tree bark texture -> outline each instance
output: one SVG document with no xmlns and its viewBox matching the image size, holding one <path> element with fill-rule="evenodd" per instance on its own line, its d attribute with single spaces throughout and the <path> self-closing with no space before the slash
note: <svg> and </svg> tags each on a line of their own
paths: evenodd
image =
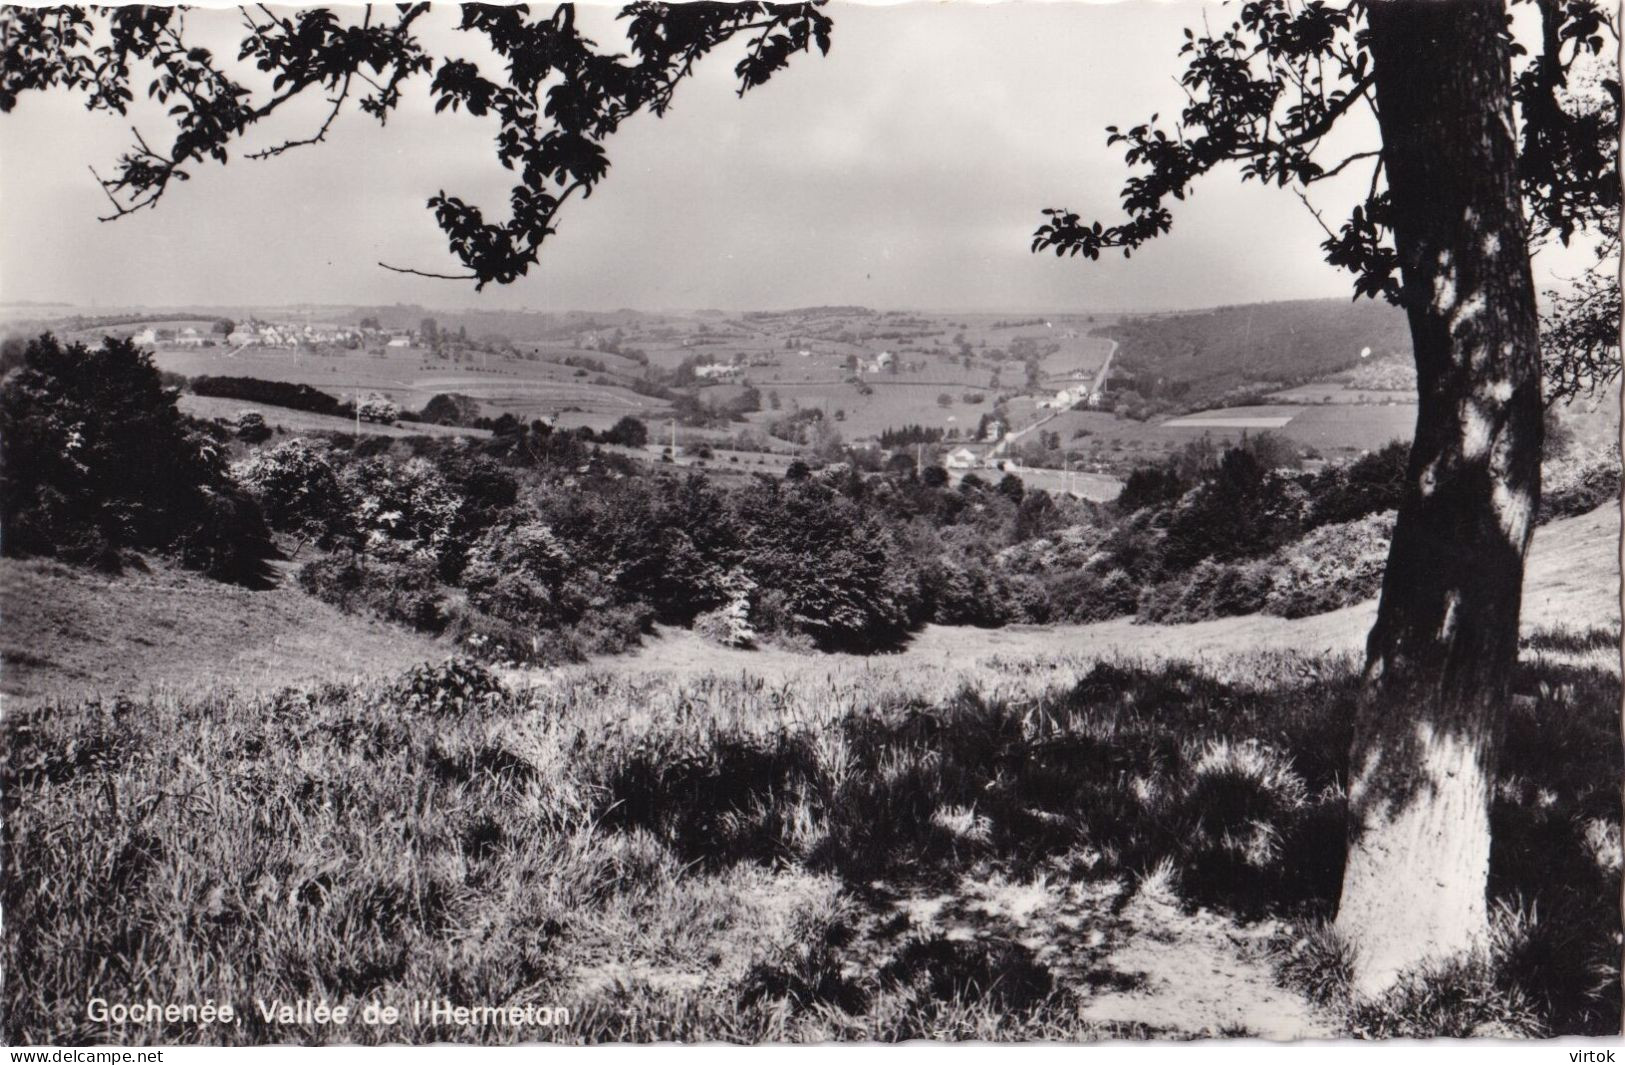
<svg viewBox="0 0 1625 1065">
<path fill-rule="evenodd" d="M 1350 841 L 1336 926 L 1355 950 L 1355 988 L 1367 996 L 1389 988 L 1404 971 L 1461 958 L 1485 942 L 1492 785 L 1517 650 L 1523 569 L 1538 502 L 1542 436 L 1538 320 L 1519 188 L 1505 12 L 1497 0 L 1374 0 L 1369 9 L 1370 41 L 1395 241 L 1418 373 L 1418 421 L 1377 617 L 1368 640 L 1364 691 L 1353 744 L 1349 783 Z"/>
</svg>

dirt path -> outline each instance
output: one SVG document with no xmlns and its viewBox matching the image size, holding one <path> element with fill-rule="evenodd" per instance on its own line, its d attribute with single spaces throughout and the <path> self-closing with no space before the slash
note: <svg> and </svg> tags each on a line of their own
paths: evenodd
<svg viewBox="0 0 1625 1065">
<path fill-rule="evenodd" d="M 1164 878 L 1153 875 L 1131 890 L 1116 882 L 1008 881 L 996 875 L 984 878 L 967 877 L 951 893 L 903 896 L 880 915 L 879 927 L 891 929 L 893 938 L 879 936 L 863 966 L 873 972 L 904 965 L 920 943 L 937 941 L 961 948 L 932 950 L 929 963 L 941 969 L 959 965 L 974 980 L 977 968 L 963 963 L 968 956 L 989 959 L 992 978 L 1012 982 L 1006 994 L 1043 993 L 1046 988 L 1075 992 L 1083 1019 L 1122 1030 L 1139 1026 L 1165 1038 L 1248 1036 L 1278 1040 L 1331 1037 L 1337 1032 L 1302 996 L 1279 986 L 1258 945 L 1277 931 L 1273 921 L 1244 927 L 1204 910 L 1186 913 Z"/>
<path fill-rule="evenodd" d="M 1267 962 L 1261 958 L 1257 945 L 1275 931 L 1273 923 L 1241 927 L 1207 911 L 1183 912 L 1176 897 L 1160 881 L 1152 880 L 1142 885 L 1121 914 L 1119 940 L 1102 961 L 1102 970 L 1124 978 L 1114 986 L 1103 988 L 1083 1009 L 1084 1018 L 1104 1023 L 1141 1024 L 1153 1029 L 1196 1036 L 1249 1036 L 1275 1040 L 1329 1038 L 1339 1034 L 1302 996 L 1279 986 Z"/>
</svg>

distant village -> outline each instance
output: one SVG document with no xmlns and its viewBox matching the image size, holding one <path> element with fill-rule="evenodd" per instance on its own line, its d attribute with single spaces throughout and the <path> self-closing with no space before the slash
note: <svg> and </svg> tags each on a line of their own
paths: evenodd
<svg viewBox="0 0 1625 1065">
<path fill-rule="evenodd" d="M 355 349 L 382 347 L 403 348 L 418 346 L 419 338 L 412 330 L 300 323 L 272 322 L 252 319 L 241 324 L 222 320 L 212 329 L 201 329 L 191 326 L 176 328 L 146 327 L 132 335 L 132 340 L 140 346 L 177 348 L 227 346 L 232 348 L 255 347 L 282 349 L 294 349 L 319 345 Z"/>
</svg>

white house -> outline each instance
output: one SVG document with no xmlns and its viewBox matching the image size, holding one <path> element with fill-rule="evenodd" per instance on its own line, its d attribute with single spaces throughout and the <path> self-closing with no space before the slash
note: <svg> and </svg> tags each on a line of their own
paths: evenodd
<svg viewBox="0 0 1625 1065">
<path fill-rule="evenodd" d="M 391 348 L 405 348 L 411 346 L 411 337 L 402 335 L 404 336 L 392 336 L 387 342 L 386 347 Z"/>
<path fill-rule="evenodd" d="M 966 447 L 961 447 L 951 452 L 946 456 L 945 463 L 946 467 L 951 470 L 966 470 L 976 468 L 980 463 L 979 458 L 975 452 Z"/>
<path fill-rule="evenodd" d="M 146 346 L 151 346 L 156 345 L 158 338 L 156 330 L 151 327 L 147 327 L 134 334 L 131 339 L 136 344 Z"/>
<path fill-rule="evenodd" d="M 739 367 L 727 364 L 707 364 L 694 367 L 694 372 L 697 377 L 708 380 L 725 379 L 736 375 L 741 372 Z"/>
</svg>

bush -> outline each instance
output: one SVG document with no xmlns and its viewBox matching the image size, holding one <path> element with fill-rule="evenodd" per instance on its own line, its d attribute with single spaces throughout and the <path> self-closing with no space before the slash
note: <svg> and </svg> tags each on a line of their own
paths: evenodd
<svg viewBox="0 0 1625 1065">
<path fill-rule="evenodd" d="M 392 694 L 407 710 L 439 716 L 459 717 L 488 714 L 498 707 L 507 696 L 506 688 L 488 668 L 467 658 L 453 657 L 438 665 L 426 663 L 412 669 L 394 685 Z"/>
<path fill-rule="evenodd" d="M 601 442 L 637 448 L 645 446 L 649 439 L 649 432 L 645 423 L 638 418 L 628 415 L 621 418 L 611 428 L 600 435 Z"/>
<path fill-rule="evenodd" d="M 1306 522 L 1312 526 L 1352 522 L 1374 513 L 1397 510 L 1403 498 L 1410 447 L 1405 441 L 1395 441 L 1379 450 L 1365 455 L 1345 467 L 1329 469 L 1316 478 L 1313 490 L 1314 500 Z"/>
<path fill-rule="evenodd" d="M 471 603 L 481 611 L 509 622 L 540 629 L 551 628 L 578 620 L 591 603 L 579 586 L 583 568 L 568 548 L 548 526 L 535 519 L 494 527 L 472 546 L 461 578 Z"/>
<path fill-rule="evenodd" d="M 270 438 L 273 434 L 263 415 L 256 411 L 249 410 L 241 413 L 237 420 L 237 437 L 248 444 L 259 444 Z"/>
<path fill-rule="evenodd" d="M 447 622 L 443 590 L 438 583 L 432 562 L 421 557 L 368 558 L 358 553 L 345 553 L 314 560 L 299 568 L 298 583 L 307 592 L 348 612 L 367 611 L 422 631 L 437 633 L 443 630 Z"/>
<path fill-rule="evenodd" d="M 760 586 L 781 592 L 785 621 L 791 629 L 811 637 L 820 648 L 868 651 L 896 645 L 908 631 L 913 587 L 890 528 L 879 517 L 815 481 L 766 485 L 759 482 L 737 495 L 744 571 Z"/>
<path fill-rule="evenodd" d="M 984 564 L 972 561 L 962 562 L 940 557 L 923 569 L 921 575 L 921 592 L 930 609 L 931 620 L 936 624 L 996 627 L 1005 624 L 1009 618 L 1005 596 L 996 576 Z"/>
<path fill-rule="evenodd" d="M 354 502 L 342 486 L 325 449 L 302 439 L 293 439 L 267 450 L 260 450 L 233 466 L 233 475 L 257 501 L 272 528 L 313 540 L 325 547 L 353 531 L 349 516 Z"/>
<path fill-rule="evenodd" d="M 437 424 L 459 426 L 476 424 L 480 417 L 480 404 L 468 395 L 453 393 L 451 394 L 437 394 L 431 397 L 417 417 L 420 421 Z"/>
<path fill-rule="evenodd" d="M 379 423 L 387 425 L 392 424 L 399 418 L 400 414 L 398 407 L 386 398 L 379 396 L 370 396 L 362 401 L 357 411 L 358 416 L 361 420 Z"/>
<path fill-rule="evenodd" d="M 1141 621 L 1175 624 L 1255 613 L 1263 608 L 1271 586 L 1268 566 L 1258 563 L 1236 564 L 1209 561 L 1201 562 L 1187 574 L 1146 589 L 1139 600 L 1138 615 Z"/>
<path fill-rule="evenodd" d="M 1544 465 L 1542 473 L 1542 496 L 1539 519 L 1544 522 L 1587 513 L 1602 505 L 1619 503 L 1621 488 L 1621 467 L 1618 451 L 1608 450 L 1578 451 Z"/>
<path fill-rule="evenodd" d="M 758 637 L 751 620 L 751 604 L 757 585 L 743 572 L 735 569 L 723 582 L 728 598 L 722 606 L 696 618 L 694 629 L 707 638 L 728 647 L 747 648 L 754 647 Z"/>
<path fill-rule="evenodd" d="M 1355 521 L 1320 526 L 1297 543 L 1283 549 L 1270 561 L 1273 573 L 1263 609 L 1268 613 L 1283 617 L 1294 618 L 1335 610 L 1376 596 L 1381 588 L 1396 515 L 1391 511 L 1368 515 Z"/>
<path fill-rule="evenodd" d="M 451 546 L 463 502 L 434 465 L 422 457 L 399 463 L 380 456 L 349 463 L 343 470 L 339 478 L 345 492 L 354 499 L 353 514 L 356 532 L 369 552 L 382 556 L 420 555 L 435 561 Z"/>
</svg>

